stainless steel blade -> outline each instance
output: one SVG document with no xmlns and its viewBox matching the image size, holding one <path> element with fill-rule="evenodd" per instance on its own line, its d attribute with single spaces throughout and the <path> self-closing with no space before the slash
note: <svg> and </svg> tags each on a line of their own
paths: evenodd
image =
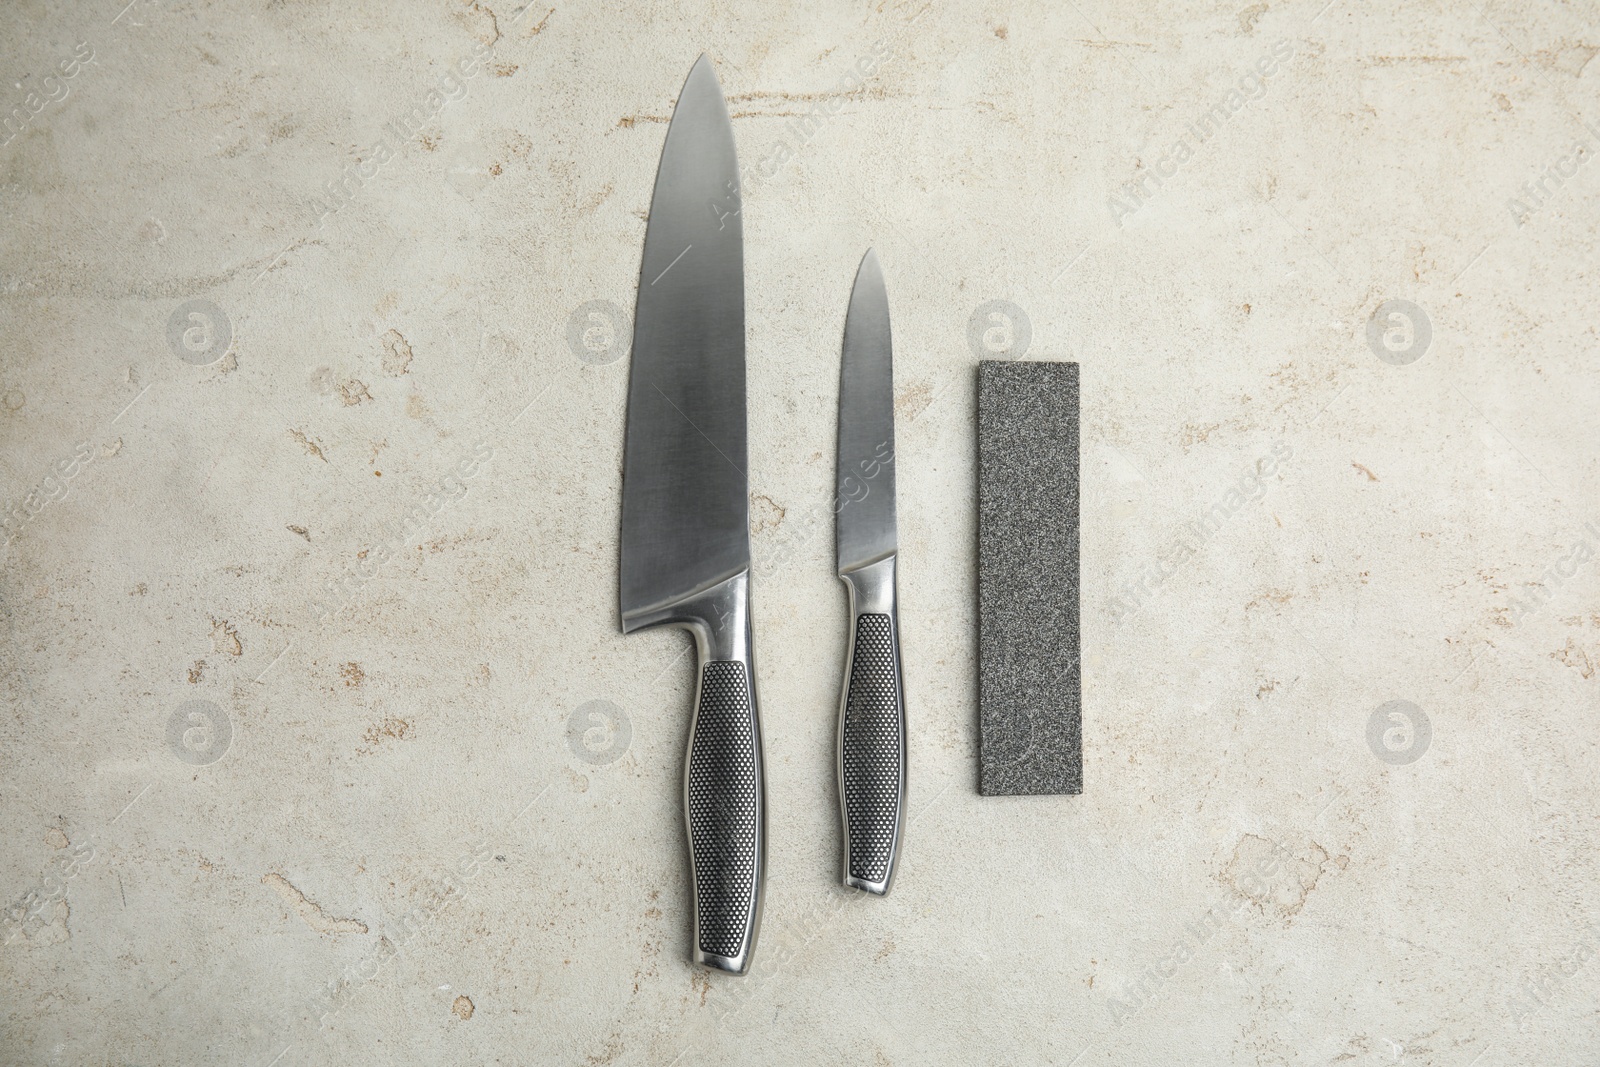
<svg viewBox="0 0 1600 1067">
<path fill-rule="evenodd" d="M 868 250 L 858 270 L 846 319 L 840 382 L 837 449 L 837 565 L 840 575 L 878 560 L 897 550 L 893 372 L 889 311 L 884 280 L 875 252 Z"/>
<path fill-rule="evenodd" d="M 668 129 L 654 189 L 643 253 L 632 350 L 622 497 L 620 597 L 624 632 L 646 625 L 662 608 L 730 577 L 749 566 L 744 308 L 740 200 L 734 142 L 727 109 L 709 59 L 702 55 L 687 78 Z"/>
</svg>

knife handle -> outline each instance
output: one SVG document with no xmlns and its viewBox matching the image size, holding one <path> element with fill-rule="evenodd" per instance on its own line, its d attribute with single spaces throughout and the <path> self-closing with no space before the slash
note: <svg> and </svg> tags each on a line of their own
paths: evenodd
<svg viewBox="0 0 1600 1067">
<path fill-rule="evenodd" d="M 846 665 L 838 735 L 838 778 L 844 849 L 843 884 L 879 895 L 887 894 L 899 856 L 904 820 L 907 773 L 907 734 L 896 601 L 895 556 L 840 575 L 850 590 L 851 642 Z"/>
<path fill-rule="evenodd" d="M 762 743 L 755 687 L 748 605 L 748 576 L 743 573 L 705 593 L 701 618 L 689 627 L 696 637 L 700 669 L 686 763 L 684 798 L 692 878 L 693 914 L 692 962 L 736 974 L 745 974 L 751 960 L 760 921 L 765 867 L 766 811 Z"/>
</svg>

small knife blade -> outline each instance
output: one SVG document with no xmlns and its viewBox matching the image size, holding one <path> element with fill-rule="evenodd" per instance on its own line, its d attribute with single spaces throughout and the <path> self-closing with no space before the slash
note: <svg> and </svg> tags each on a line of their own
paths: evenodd
<svg viewBox="0 0 1600 1067">
<path fill-rule="evenodd" d="M 766 796 L 750 619 L 742 222 L 736 156 L 730 118 L 710 61 L 702 55 L 687 77 L 666 135 L 647 224 L 635 317 L 622 488 L 619 597 L 623 632 L 664 624 L 688 629 L 695 638 L 699 668 L 685 772 L 684 800 L 692 890 L 691 961 L 740 975 L 749 968 L 759 927 L 765 870 Z"/>
<path fill-rule="evenodd" d="M 847 313 L 841 366 L 838 423 L 836 486 L 838 496 L 836 558 L 839 574 L 868 565 L 897 550 L 896 485 L 893 463 L 894 427 L 892 350 L 886 286 L 875 251 L 868 250 L 859 267 Z"/>
<path fill-rule="evenodd" d="M 904 820 L 907 771 L 907 733 L 896 592 L 897 534 L 892 346 L 886 288 L 877 256 L 869 249 L 858 270 L 846 319 L 841 367 L 837 440 L 836 553 L 839 576 L 848 588 L 851 626 L 839 720 L 837 765 L 844 848 L 843 883 L 880 896 L 888 892 L 899 857 Z"/>
</svg>

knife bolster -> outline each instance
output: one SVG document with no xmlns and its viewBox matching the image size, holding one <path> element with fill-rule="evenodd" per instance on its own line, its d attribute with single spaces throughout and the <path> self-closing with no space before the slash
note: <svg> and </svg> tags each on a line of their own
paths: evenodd
<svg viewBox="0 0 1600 1067">
<path fill-rule="evenodd" d="M 690 631 L 694 636 L 702 663 L 711 660 L 744 660 L 750 652 L 749 571 L 742 570 L 733 575 L 668 603 L 641 609 L 622 615 L 622 631 L 628 633 L 660 625 L 676 626 Z"/>
<path fill-rule="evenodd" d="M 851 615 L 868 614 L 887 614 L 895 611 L 896 573 L 896 553 L 891 553 L 881 559 L 840 572 L 839 577 L 849 588 Z"/>
</svg>

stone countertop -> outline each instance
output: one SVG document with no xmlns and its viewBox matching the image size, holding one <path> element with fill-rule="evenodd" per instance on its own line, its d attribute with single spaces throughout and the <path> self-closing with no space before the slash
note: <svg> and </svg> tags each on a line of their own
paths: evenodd
<svg viewBox="0 0 1600 1067">
<path fill-rule="evenodd" d="M 0 490 L 7 499 L 1 549 L 0 1059 L 7 1063 L 459 1064 L 952 1063 L 1582 1064 L 1595 1045 L 1600 516 L 1594 308 L 1600 30 L 1580 7 L 1356 5 L 1343 0 L 1180 8 L 1105 3 L 560 6 L 18 0 L 0 11 Z M 629 319 L 655 166 L 677 89 L 702 50 L 716 61 L 744 163 L 755 617 L 772 812 L 766 912 L 753 973 L 737 980 L 689 968 L 681 781 L 694 669 L 680 632 L 618 633 L 615 566 Z M 973 386 L 979 356 L 1081 362 L 1084 795 L 981 799 L 976 792 Z M 902 625 L 911 727 L 911 821 L 894 894 L 880 901 L 841 890 L 833 751 L 846 619 L 828 523 L 839 342 L 852 273 L 869 244 L 885 264 L 896 333 Z"/>
</svg>

